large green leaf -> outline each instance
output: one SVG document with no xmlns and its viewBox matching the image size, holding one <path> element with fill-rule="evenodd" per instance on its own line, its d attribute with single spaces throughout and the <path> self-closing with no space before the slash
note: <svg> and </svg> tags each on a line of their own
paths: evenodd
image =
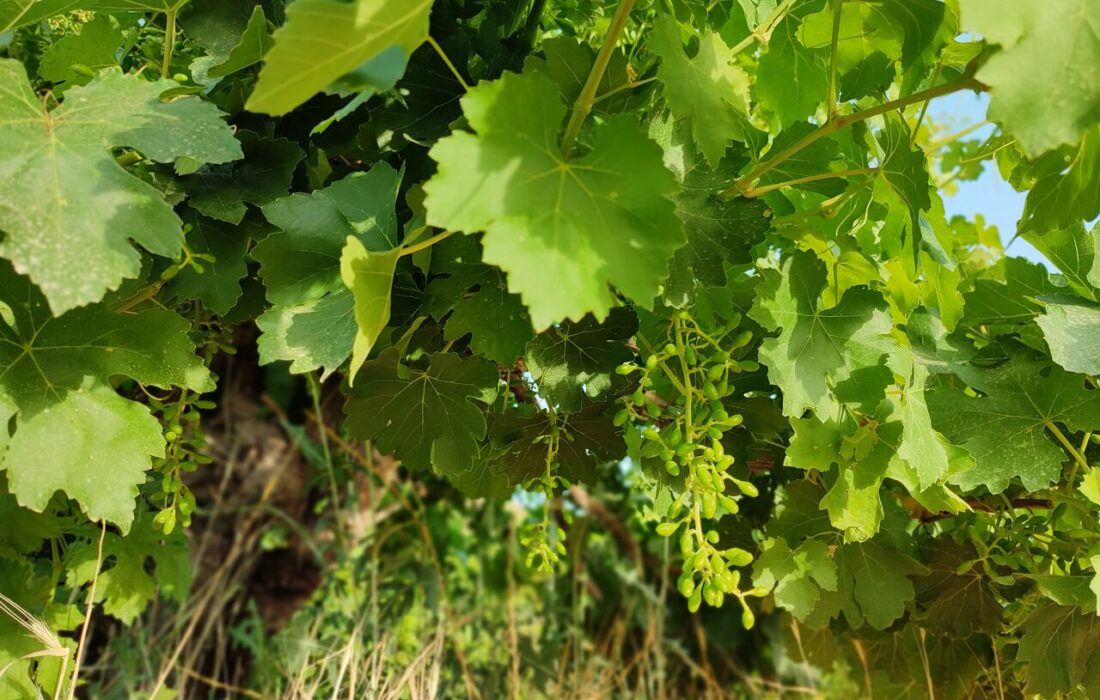
<svg viewBox="0 0 1100 700">
<path fill-rule="evenodd" d="M 799 416 L 811 408 L 824 420 L 834 415 L 839 405 L 832 388 L 847 380 L 854 380 L 861 400 L 874 404 L 882 395 L 886 383 L 880 381 L 881 373 L 857 372 L 879 366 L 884 356 L 896 346 L 889 334 L 893 326 L 881 295 L 866 289 L 850 289 L 835 308 L 821 309 L 820 296 L 827 283 L 825 266 L 810 253 L 796 253 L 785 261 L 781 269 L 768 269 L 763 272 L 764 282 L 750 315 L 767 329 L 780 331 L 777 337 L 767 339 L 760 349 L 760 359 L 768 366 L 770 380 L 783 390 L 783 413 L 788 416 Z"/>
<path fill-rule="evenodd" d="M 399 349 L 390 347 L 374 360 L 366 362 L 360 371 L 345 408 L 348 428 L 357 438 L 374 440 L 379 451 L 394 455 L 412 468 L 428 469 L 434 466 L 443 474 L 450 475 L 466 471 L 478 453 L 478 443 L 486 434 L 486 419 L 482 405 L 491 403 L 496 394 L 499 376 L 495 365 L 477 357 L 464 358 L 452 353 L 431 354 L 427 370 L 410 369 L 401 364 Z"/>
<path fill-rule="evenodd" d="M 972 369 L 966 375 L 966 380 L 986 395 L 973 397 L 956 388 L 936 387 L 928 398 L 934 426 L 948 438 L 972 454 L 976 462 L 975 468 L 957 475 L 952 480 L 967 490 L 983 484 L 994 492 L 1002 492 L 1016 477 L 1031 491 L 1043 489 L 1060 476 L 1062 464 L 1071 458 L 1056 441 L 1051 429 L 1063 425 L 1074 431 L 1100 430 L 1100 393 L 1085 390 L 1083 377 L 1068 373 L 1056 366 L 1048 368 L 1041 362 L 1015 358 L 1001 366 L 984 370 Z"/>
<path fill-rule="evenodd" d="M 352 3 L 333 0 L 298 0 L 288 6 L 286 23 L 274 33 L 274 45 L 264 57 L 264 65 L 255 89 L 246 106 L 251 111 L 279 115 L 290 111 L 344 75 L 353 71 L 393 46 L 410 56 L 428 37 L 428 20 L 433 0 L 356 0 Z"/>
<path fill-rule="evenodd" d="M 218 109 L 194 96 L 163 101 L 159 95 L 179 84 L 168 80 L 152 82 L 110 71 L 88 85 L 68 90 L 63 106 L 49 112 L 31 89 L 19 61 L 0 60 L 0 82 L 7 87 L 0 97 L 0 228 L 6 235 L 0 246 L 0 253 L 41 288 L 55 314 L 96 301 L 140 270 L 140 253 L 129 243 L 132 239 L 152 253 L 172 257 L 181 252 L 182 224 L 159 190 L 129 174 L 112 158 L 111 147 L 133 147 L 152 160 L 168 162 L 183 156 L 199 162 L 223 163 L 241 157 L 241 150 Z"/>
<path fill-rule="evenodd" d="M 657 77 L 662 81 L 665 99 L 676 118 L 690 119 L 694 141 L 710 164 L 717 164 L 723 157 L 732 140 L 741 137 L 746 126 L 749 101 L 749 78 L 745 71 L 733 63 L 734 56 L 717 33 L 706 33 L 699 37 L 699 48 L 691 59 L 684 53 L 678 24 L 670 18 L 666 18 L 655 26 L 649 40 L 649 48 L 662 58 Z"/>
<path fill-rule="evenodd" d="M 639 304 L 650 304 L 667 272 L 667 260 L 685 239 L 670 196 L 676 189 L 674 177 L 662 166 L 660 149 L 645 137 L 634 117 L 614 116 L 596 130 L 593 150 L 578 158 L 566 158 L 558 152 L 558 136 L 566 108 L 555 85 L 541 73 L 506 74 L 499 80 L 478 85 L 461 100 L 468 121 L 477 135 L 459 131 L 438 142 L 430 151 L 440 170 L 425 186 L 429 224 L 470 233 L 483 231 L 484 260 L 506 271 L 510 290 L 521 296 L 538 331 L 565 319 L 579 320 L 591 311 L 597 319 L 604 319 L 616 301 L 610 283 Z"/>
<path fill-rule="evenodd" d="M 1100 374 L 1100 309 L 1097 305 L 1072 298 L 1055 297 L 1044 304 L 1045 310 L 1036 320 L 1042 330 L 1050 350 L 1052 359 L 1068 371 L 1091 375 Z"/>
<path fill-rule="evenodd" d="M 262 207 L 267 220 L 282 230 L 257 243 L 252 255 L 262 264 L 260 270 L 272 307 L 256 321 L 263 332 L 260 341 L 261 362 L 290 361 L 293 372 L 305 372 L 322 367 L 326 373 L 333 371 L 351 355 L 357 336 L 355 297 L 341 275 L 341 257 L 351 235 L 369 252 L 382 253 L 393 251 L 399 241 L 395 206 L 401 174 L 382 162 L 366 173 L 355 173 L 310 194 L 296 193 Z"/>
<path fill-rule="evenodd" d="M 20 420 L 0 466 L 7 473 L 9 486 L 21 505 L 39 511 L 45 508 L 56 491 L 62 491 L 77 501 L 90 519 L 110 521 L 126 533 L 133 521 L 135 501 L 153 457 L 163 456 L 165 444 L 160 424 L 144 405 L 122 398 L 109 386 L 90 378 L 82 386 L 72 390 L 43 410 Z"/>
<path fill-rule="evenodd" d="M 528 343 L 525 358 L 527 367 L 538 387 L 539 393 L 553 406 L 566 411 L 579 410 L 583 396 L 597 397 L 610 387 L 614 367 L 634 357 L 626 343 L 638 329 L 638 319 L 631 310 L 620 307 L 613 310 L 602 324 L 589 315 L 578 322 L 567 322 L 547 330 Z"/>
<path fill-rule="evenodd" d="M 1001 48 L 978 71 L 977 78 L 991 87 L 990 116 L 1003 124 L 1031 158 L 1064 144 L 1076 144 L 1090 124 L 1095 122 L 1100 103 L 1100 73 L 1093 69 L 1100 61 L 1100 5 L 1089 0 L 1003 0 L 997 3 L 986 0 L 960 0 L 962 30 L 976 33 Z"/>
</svg>

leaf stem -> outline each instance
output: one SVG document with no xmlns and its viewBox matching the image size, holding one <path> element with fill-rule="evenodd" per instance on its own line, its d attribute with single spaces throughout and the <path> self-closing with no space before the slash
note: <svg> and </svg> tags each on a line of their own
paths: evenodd
<svg viewBox="0 0 1100 700">
<path fill-rule="evenodd" d="M 568 155 L 583 124 L 593 106 L 597 90 L 609 63 L 618 41 L 635 3 L 635 0 L 621 0 L 613 17 L 603 43 L 580 94 L 574 104 L 572 112 L 560 145 L 560 151 L 564 158 Z"/>
<path fill-rule="evenodd" d="M 451 236 L 458 231 L 448 229 L 436 235 L 415 244 L 402 248 L 399 257 L 410 255 L 427 248 Z"/>
<path fill-rule="evenodd" d="M 1076 476 L 1078 466 L 1082 467 L 1086 470 L 1090 469 L 1088 462 L 1082 454 L 1068 439 L 1064 433 L 1051 420 L 1044 420 L 1044 425 L 1073 457 L 1075 462 L 1067 482 L 1072 484 Z"/>
<path fill-rule="evenodd" d="M 748 173 L 735 181 L 732 185 L 719 195 L 724 198 L 729 199 L 742 194 L 760 177 L 822 138 L 838 131 L 850 125 L 870 118 L 965 89 L 985 91 L 987 87 L 970 76 L 965 77 L 860 111 L 847 115 L 835 115 L 809 134 L 771 158 L 759 164 Z"/>
<path fill-rule="evenodd" d="M 446 66 L 458 81 L 465 91 L 469 91 L 471 86 L 466 81 L 446 54 L 441 46 L 433 37 L 429 35 L 426 40 L 429 45 L 434 49 Z"/>
<path fill-rule="evenodd" d="M 178 7 L 174 7 L 166 11 L 166 24 L 164 44 L 164 50 L 161 69 L 161 74 L 162 78 L 168 78 L 170 73 L 176 35 L 176 20 Z"/>
<path fill-rule="evenodd" d="M 869 167 L 839 171 L 834 171 L 819 173 L 790 180 L 766 185 L 760 187 L 750 188 L 741 194 L 747 198 L 756 197 L 782 188 L 824 180 L 862 175 L 874 175 L 878 173 L 879 169 L 875 167 Z"/>
<path fill-rule="evenodd" d="M 783 0 L 775 9 L 754 31 L 731 49 L 731 54 L 737 54 L 755 43 L 767 43 L 775 27 L 787 14 L 796 0 Z"/>
<path fill-rule="evenodd" d="M 625 83 L 598 96 L 594 100 L 594 105 L 621 92 L 639 87 L 657 80 L 656 76 L 647 78 L 641 80 Z"/>
</svg>

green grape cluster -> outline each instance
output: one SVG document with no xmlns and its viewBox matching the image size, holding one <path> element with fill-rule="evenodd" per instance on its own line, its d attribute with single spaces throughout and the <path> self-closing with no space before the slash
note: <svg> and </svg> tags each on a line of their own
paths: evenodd
<svg viewBox="0 0 1100 700">
<path fill-rule="evenodd" d="M 555 493 L 566 489 L 571 485 L 568 480 L 556 473 L 558 451 L 562 439 L 573 441 L 572 436 L 557 425 L 556 414 L 550 411 L 551 427 L 549 432 L 536 438 L 534 442 L 543 442 L 546 446 L 545 469 L 542 473 L 524 483 L 524 490 L 542 493 L 546 498 L 539 520 L 526 524 L 520 533 L 520 543 L 527 551 L 526 566 L 544 572 L 551 572 L 567 551 L 565 544 L 565 534 L 552 518 L 552 500 Z M 567 524 L 572 521 L 572 516 L 566 509 L 561 513 Z"/>
<path fill-rule="evenodd" d="M 741 603 L 743 625 L 750 628 L 756 620 L 745 599 L 762 593 L 753 589 L 742 591 L 740 568 L 752 563 L 752 554 L 738 547 L 721 548 L 719 531 L 703 524 L 739 511 L 738 496 L 756 497 L 759 493 L 753 484 L 729 473 L 735 457 L 726 453 L 722 441 L 727 432 L 741 425 L 744 416 L 727 412 L 723 399 L 735 394 L 733 379 L 738 373 L 758 370 L 757 362 L 738 358 L 749 346 L 753 337 L 751 330 L 740 329 L 741 314 L 714 328 L 705 328 L 686 311 L 680 311 L 671 319 L 664 346 L 645 346 L 643 366 L 628 362 L 616 370 L 627 376 L 640 371 L 637 389 L 624 399 L 624 407 L 614 416 L 616 425 L 632 424 L 643 436 L 640 457 L 659 460 L 669 475 L 683 480 L 682 492 L 670 504 L 655 531 L 664 538 L 678 534 L 684 565 L 677 587 L 694 613 L 703 602 L 719 608 L 727 596 L 734 596 Z"/>
<path fill-rule="evenodd" d="M 160 489 L 152 496 L 154 502 L 162 504 L 161 509 L 154 518 L 154 525 L 166 534 L 170 534 L 178 524 L 188 528 L 196 504 L 194 494 L 183 481 L 183 474 L 195 471 L 200 464 L 208 464 L 212 459 L 204 453 L 206 441 L 201 425 L 200 411 L 214 408 L 214 402 L 202 400 L 191 392 L 184 391 L 173 401 L 163 401 L 151 396 L 148 403 L 159 416 L 163 426 L 163 435 L 167 445 L 164 457 L 154 462 L 154 467 L 161 475 Z"/>
</svg>

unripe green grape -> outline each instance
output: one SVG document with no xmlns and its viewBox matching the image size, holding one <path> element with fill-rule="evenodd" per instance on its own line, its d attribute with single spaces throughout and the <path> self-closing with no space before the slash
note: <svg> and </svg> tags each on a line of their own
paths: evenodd
<svg viewBox="0 0 1100 700">
<path fill-rule="evenodd" d="M 712 426 L 707 429 L 707 435 L 714 440 L 720 440 L 722 436 L 722 431 L 715 427 L 716 426 Z"/>
<path fill-rule="evenodd" d="M 675 455 L 673 451 L 666 448 L 660 454 L 660 459 L 665 462 L 672 460 Z"/>
<path fill-rule="evenodd" d="M 745 607 L 742 612 L 742 624 L 745 629 L 752 629 L 755 623 L 755 617 L 751 610 L 747 607 Z"/>
<path fill-rule="evenodd" d="M 752 330 L 744 330 L 735 337 L 732 343 L 732 347 L 739 348 L 745 346 L 751 342 L 753 335 Z"/>
<path fill-rule="evenodd" d="M 707 532 L 705 537 L 706 541 L 712 544 L 716 544 L 719 540 L 719 533 L 715 530 L 712 529 Z"/>
<path fill-rule="evenodd" d="M 735 414 L 730 417 L 726 424 L 731 427 L 736 427 L 742 424 L 744 418 L 742 414 Z"/>
<path fill-rule="evenodd" d="M 719 393 L 717 387 L 712 383 L 708 381 L 703 384 L 703 393 L 709 400 L 715 401 L 719 399 Z"/>
<path fill-rule="evenodd" d="M 739 507 L 736 501 L 735 501 L 729 496 L 723 494 L 718 496 L 719 503 L 724 510 L 731 514 L 735 514 L 739 512 Z"/>
<path fill-rule="evenodd" d="M 685 456 L 694 451 L 695 447 L 695 444 L 691 442 L 683 442 L 675 446 L 675 451 L 676 455 L 681 456 Z"/>
<path fill-rule="evenodd" d="M 729 353 L 723 350 L 719 350 L 714 353 L 710 356 L 710 362 L 721 365 L 726 363 L 729 358 Z"/>
<path fill-rule="evenodd" d="M 712 412 L 712 419 L 717 422 L 724 422 L 728 421 L 729 417 L 728 413 L 724 410 L 720 410 Z"/>
<path fill-rule="evenodd" d="M 695 477 L 703 486 L 710 487 L 712 483 L 711 480 L 711 475 L 698 461 L 692 465 L 695 472 Z"/>
<path fill-rule="evenodd" d="M 721 377 L 725 369 L 724 365 L 720 364 L 716 364 L 711 366 L 707 372 L 707 379 L 713 382 L 718 381 Z"/>
<path fill-rule="evenodd" d="M 685 360 L 689 366 L 694 366 L 697 360 L 697 356 L 695 350 L 690 346 L 686 346 L 684 352 L 684 356 Z"/>
<path fill-rule="evenodd" d="M 711 570 L 715 572 L 720 572 L 726 570 L 725 562 L 723 561 L 721 556 L 716 552 L 709 558 Z"/>
<path fill-rule="evenodd" d="M 756 497 L 759 495 L 759 491 L 753 483 L 743 480 L 730 477 L 733 482 L 743 494 L 749 497 Z"/>
<path fill-rule="evenodd" d="M 738 580 L 734 575 L 737 572 L 731 572 L 728 570 L 723 570 L 716 577 L 719 588 L 725 593 L 730 594 L 734 593 L 737 589 Z"/>
<path fill-rule="evenodd" d="M 694 551 L 694 540 L 692 536 L 692 532 L 688 529 L 684 529 L 681 534 L 679 544 L 680 546 L 681 556 L 686 560 L 691 557 Z"/>
<path fill-rule="evenodd" d="M 680 472 L 681 472 L 680 467 L 676 462 L 672 460 L 667 460 L 664 465 L 667 472 L 672 476 L 679 476 Z"/>
<path fill-rule="evenodd" d="M 627 362 L 629 363 L 623 363 L 616 367 L 616 373 L 620 375 L 628 375 L 637 370 L 638 369 L 637 365 Z"/>
<path fill-rule="evenodd" d="M 664 348 L 665 353 L 670 356 L 677 354 L 677 349 L 675 345 L 669 342 Z"/>
<path fill-rule="evenodd" d="M 701 494 L 701 505 L 702 515 L 708 519 L 714 518 L 717 510 L 717 499 L 715 493 L 708 491 Z"/>
<path fill-rule="evenodd" d="M 736 567 L 745 566 L 752 562 L 753 558 L 751 554 L 745 550 L 740 548 L 735 547 L 725 551 L 725 555 L 727 560 L 731 565 Z"/>
<path fill-rule="evenodd" d="M 675 448 L 682 442 L 682 435 L 678 426 L 674 425 L 667 429 L 665 435 L 664 434 L 665 441 L 670 447 Z"/>
<path fill-rule="evenodd" d="M 620 427 L 624 425 L 628 420 L 630 416 L 629 410 L 624 408 L 615 414 L 613 419 L 613 423 L 616 427 Z"/>
<path fill-rule="evenodd" d="M 656 526 L 656 533 L 662 537 L 668 537 L 675 533 L 679 527 L 679 524 L 674 522 L 662 522 Z"/>
<path fill-rule="evenodd" d="M 655 402 L 651 401 L 647 401 L 646 406 L 646 410 L 649 415 L 653 418 L 659 418 L 661 414 L 662 410 Z"/>
<path fill-rule="evenodd" d="M 690 576 L 686 575 L 681 576 L 678 582 L 678 590 L 685 598 L 689 598 L 694 594 L 696 587 L 694 580 Z"/>
<path fill-rule="evenodd" d="M 647 370 L 652 371 L 658 366 L 659 360 L 656 355 L 650 355 L 645 362 L 645 366 Z"/>
<path fill-rule="evenodd" d="M 689 598 L 687 606 L 690 613 L 694 613 L 698 611 L 702 601 L 702 587 L 696 587 L 695 589 Z"/>
<path fill-rule="evenodd" d="M 757 362 L 749 360 L 741 360 L 740 362 L 742 371 L 749 372 L 754 372 L 759 370 L 760 366 Z"/>
<path fill-rule="evenodd" d="M 742 321 L 742 316 L 739 311 L 735 311 L 731 316 L 729 321 L 727 322 L 726 327 L 728 330 L 732 330 L 740 325 Z"/>
<path fill-rule="evenodd" d="M 645 439 L 652 441 L 656 441 L 660 440 L 660 436 L 658 432 L 654 427 L 648 427 L 643 430 L 642 434 Z"/>
<path fill-rule="evenodd" d="M 644 394 L 640 388 L 633 393 L 631 398 L 632 402 L 635 406 L 640 406 L 645 402 L 645 398 Z"/>
</svg>

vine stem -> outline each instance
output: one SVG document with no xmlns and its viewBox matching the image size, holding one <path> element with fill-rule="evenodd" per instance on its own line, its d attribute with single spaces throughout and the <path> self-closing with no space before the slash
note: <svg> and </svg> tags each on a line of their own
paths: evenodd
<svg viewBox="0 0 1100 700">
<path fill-rule="evenodd" d="M 722 198 L 729 199 L 739 195 L 750 189 L 752 184 L 763 175 L 819 140 L 850 125 L 870 118 L 965 89 L 984 91 L 989 88 L 969 75 L 962 78 L 860 111 L 847 115 L 835 115 L 809 134 L 771 158 L 758 165 L 745 175 L 738 179 L 728 188 L 719 194 Z"/>
<path fill-rule="evenodd" d="M 874 167 L 833 171 L 819 173 L 790 180 L 748 189 L 741 193 L 743 197 L 750 198 L 759 196 L 782 188 L 824 180 L 862 175 L 876 175 L 880 170 Z"/>
<path fill-rule="evenodd" d="M 438 234 L 418 243 L 402 248 L 399 257 L 410 255 L 430 247 L 435 244 L 451 236 L 458 231 L 448 229 Z"/>
<path fill-rule="evenodd" d="M 840 28 L 843 0 L 829 0 L 833 6 L 833 17 L 829 71 L 829 79 L 827 101 L 827 113 L 830 119 L 837 113 L 837 87 L 838 49 Z"/>
<path fill-rule="evenodd" d="M 171 62 L 173 55 L 176 36 L 176 19 L 178 11 L 178 6 L 174 6 L 166 12 L 166 19 L 165 42 L 161 70 L 161 74 L 162 78 L 168 78 L 171 67 Z"/>
<path fill-rule="evenodd" d="M 636 0 L 620 0 L 600 50 L 580 94 L 574 104 L 572 112 L 560 145 L 560 151 L 564 158 L 568 155 L 583 124 L 594 104 L 597 90 L 613 54 L 615 48 Z"/>
</svg>

